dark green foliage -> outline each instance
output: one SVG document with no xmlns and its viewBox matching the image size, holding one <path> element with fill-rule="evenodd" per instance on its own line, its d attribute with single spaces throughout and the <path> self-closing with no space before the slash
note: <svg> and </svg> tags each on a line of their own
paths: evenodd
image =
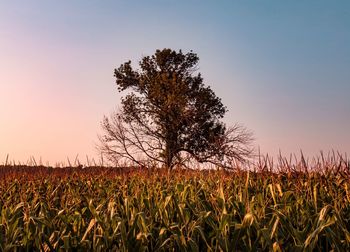
<svg viewBox="0 0 350 252">
<path fill-rule="evenodd" d="M 123 64 L 115 71 L 116 82 L 119 91 L 130 91 L 122 100 L 122 110 L 113 115 L 111 119 L 105 118 L 102 125 L 106 135 L 102 139 L 104 153 L 116 159 L 124 157 L 137 162 L 136 154 L 143 153 L 147 158 L 164 164 L 167 168 L 171 168 L 178 164 L 183 164 L 184 158 L 186 156 L 200 162 L 205 162 L 223 159 L 225 155 L 231 156 L 235 154 L 237 158 L 242 158 L 249 153 L 249 149 L 238 149 L 233 153 L 232 143 L 245 145 L 251 139 L 246 132 L 236 131 L 240 137 L 236 139 L 245 141 L 235 141 L 227 135 L 228 130 L 221 121 L 227 109 L 209 86 L 204 86 L 203 79 L 200 74 L 195 72 L 199 59 L 195 53 L 191 52 L 184 54 L 181 50 L 177 52 L 170 49 L 157 50 L 154 55 L 144 57 L 139 63 L 140 69 L 134 71 L 130 61 Z"/>
</svg>

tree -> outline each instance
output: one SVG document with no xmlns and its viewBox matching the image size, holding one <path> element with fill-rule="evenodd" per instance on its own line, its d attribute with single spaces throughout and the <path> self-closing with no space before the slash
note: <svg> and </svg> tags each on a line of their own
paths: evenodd
<svg viewBox="0 0 350 252">
<path fill-rule="evenodd" d="M 191 52 L 184 54 L 181 50 L 177 52 L 170 49 L 156 50 L 155 55 L 143 57 L 139 63 L 140 69 L 134 70 L 129 60 L 114 71 L 119 92 L 127 90 L 131 91 L 121 100 L 122 108 L 114 113 L 109 117 L 104 117 L 102 124 L 104 135 L 100 137 L 102 154 L 110 160 L 116 161 L 126 159 L 139 164 L 143 164 L 147 161 L 159 163 L 170 169 L 179 164 L 184 164 L 190 160 L 195 160 L 201 163 L 206 162 L 222 165 L 234 159 L 242 161 L 251 154 L 249 144 L 252 140 L 250 132 L 238 125 L 229 128 L 221 121 L 227 109 L 209 86 L 205 86 L 201 74 L 197 73 L 198 57 L 195 53 Z"/>
</svg>

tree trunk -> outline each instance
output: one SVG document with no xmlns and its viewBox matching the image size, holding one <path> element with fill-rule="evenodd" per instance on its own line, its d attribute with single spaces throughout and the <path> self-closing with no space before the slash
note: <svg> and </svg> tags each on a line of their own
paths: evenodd
<svg viewBox="0 0 350 252">
<path fill-rule="evenodd" d="M 171 142 L 169 141 L 167 141 L 165 150 L 165 154 L 164 158 L 166 169 L 171 170 L 173 166 L 172 167 L 173 156 L 174 158 L 174 153 Z"/>
<path fill-rule="evenodd" d="M 173 166 L 173 160 L 175 156 L 175 152 L 177 140 L 177 135 L 175 132 L 175 130 L 171 129 L 171 126 L 170 123 L 168 127 L 167 127 L 165 149 L 165 154 L 164 159 L 166 167 L 169 171 L 172 170 Z"/>
</svg>

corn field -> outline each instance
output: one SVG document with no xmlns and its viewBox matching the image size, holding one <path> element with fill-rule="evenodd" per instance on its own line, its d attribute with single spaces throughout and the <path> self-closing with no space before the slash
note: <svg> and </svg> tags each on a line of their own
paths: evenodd
<svg viewBox="0 0 350 252">
<path fill-rule="evenodd" d="M 131 168 L 127 169 L 94 167 L 80 168 L 55 168 L 6 165 L 0 166 L 0 251 L 7 251 L 259 251 L 350 251 L 350 176 L 349 162 L 340 159 L 315 163 L 312 167 L 304 161 L 294 166 L 281 162 L 278 171 L 273 171 L 266 160 L 258 165 L 257 169 L 249 171 L 238 169 L 231 171 L 193 171 L 177 169 L 170 173 L 159 169 Z"/>
</svg>

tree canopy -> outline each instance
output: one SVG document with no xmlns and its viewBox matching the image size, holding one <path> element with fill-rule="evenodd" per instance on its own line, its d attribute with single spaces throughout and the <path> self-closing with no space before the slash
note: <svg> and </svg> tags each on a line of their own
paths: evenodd
<svg viewBox="0 0 350 252">
<path fill-rule="evenodd" d="M 140 68 L 135 70 L 129 61 L 123 64 L 113 72 L 119 92 L 129 91 L 121 100 L 122 109 L 108 117 L 104 117 L 102 124 L 104 135 L 100 137 L 102 153 L 111 160 L 116 161 L 122 159 L 127 159 L 140 164 L 146 161 L 161 163 L 170 170 L 176 165 L 184 165 L 187 160 L 194 160 L 201 162 L 208 162 L 222 165 L 224 160 L 234 159 L 243 160 L 252 152 L 249 146 L 252 134 L 238 124 L 228 128 L 221 120 L 227 111 L 227 109 L 209 86 L 204 85 L 202 76 L 197 70 L 199 57 L 191 51 L 186 53 L 169 49 L 156 50 L 155 55 L 143 57 L 139 64 Z"/>
</svg>

